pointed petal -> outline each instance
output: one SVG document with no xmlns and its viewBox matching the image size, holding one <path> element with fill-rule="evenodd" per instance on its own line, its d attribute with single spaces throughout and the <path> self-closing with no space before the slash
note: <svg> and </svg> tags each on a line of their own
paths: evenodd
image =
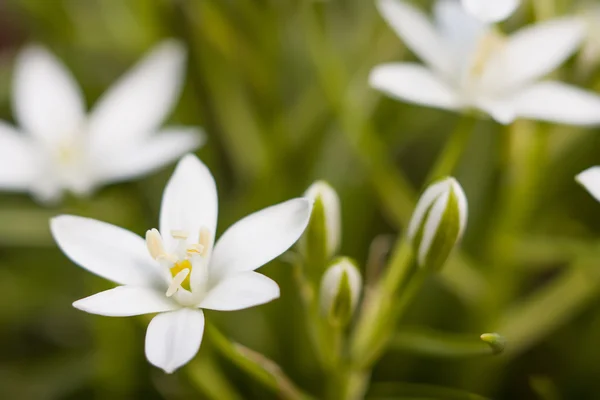
<svg viewBox="0 0 600 400">
<path fill-rule="evenodd" d="M 231 311 L 244 309 L 266 303 L 272 301 L 280 296 L 280 291 L 276 282 L 269 278 L 261 274 L 251 271 L 228 275 L 210 290 L 199 306 L 200 308 L 224 311 Z"/>
<path fill-rule="evenodd" d="M 146 356 L 150 363 L 162 369 L 167 373 L 171 373 L 191 360 L 198 353 L 202 339 L 205 322 L 202 310 L 195 310 L 187 308 L 183 308 L 179 310 L 163 313 L 154 317 L 150 323 L 147 330 L 145 344 L 145 348 Z"/>
<path fill-rule="evenodd" d="M 482 21 L 488 23 L 498 22 L 506 19 L 517 9 L 520 4 L 520 0 L 462 0 L 463 7 L 471 14 Z"/>
<path fill-rule="evenodd" d="M 73 303 L 74 307 L 86 312 L 105 316 L 120 317 L 139 315 L 169 311 L 181 308 L 175 301 L 166 297 L 165 294 L 150 288 L 130 286 L 120 286 L 115 288 L 101 292 L 83 299 L 77 301 Z"/>
<path fill-rule="evenodd" d="M 216 276 L 223 276 L 230 273 L 254 270 L 272 260 L 287 250 L 299 239 L 309 222 L 312 205 L 309 200 L 302 198 L 294 199 L 269 207 L 245 217 L 233 225 L 224 233 L 216 244 L 210 264 L 211 277 Z"/>
<path fill-rule="evenodd" d="M 127 285 L 153 287 L 160 291 L 166 290 L 170 277 L 170 272 L 150 257 L 144 239 L 131 232 L 116 226 L 92 219 L 68 215 L 62 215 L 51 219 L 51 227 L 52 235 L 63 252 L 75 263 L 93 273 L 104 278 L 120 284 Z"/>
<path fill-rule="evenodd" d="M 218 210 L 218 202 L 216 184 L 209 170 L 196 156 L 189 154 L 184 157 L 179 162 L 163 193 L 160 218 L 160 231 L 168 251 L 173 251 L 177 244 L 170 234 L 173 230 L 185 231 L 189 234 L 188 243 L 198 243 L 201 228 L 207 228 L 210 234 L 209 241 L 209 248 L 212 249 L 216 229 Z"/>
<path fill-rule="evenodd" d="M 25 191 L 30 188 L 38 172 L 35 151 L 31 143 L 26 137 L 4 122 L 0 121 L 0 189 L 4 190 Z"/>
<path fill-rule="evenodd" d="M 124 181 L 139 177 L 159 169 L 173 162 L 184 155 L 197 149 L 204 142 L 204 135 L 198 128 L 188 127 L 180 127 L 166 130 L 145 140 L 141 143 L 132 148 L 120 149 L 107 156 L 102 154 L 95 164 L 97 169 L 96 174 L 98 180 L 106 183 Z"/>
<path fill-rule="evenodd" d="M 584 37 L 585 25 L 582 20 L 574 18 L 563 18 L 540 23 L 523 29 L 512 35 L 506 45 L 503 58 L 506 80 L 505 86 L 517 87 L 542 77 L 558 67 L 575 52 Z"/>
<path fill-rule="evenodd" d="M 370 72 L 369 82 L 372 87 L 400 100 L 431 107 L 453 110 L 461 108 L 460 102 L 456 93 L 440 79 L 429 70 L 419 65 L 408 63 L 395 63 L 391 64 L 384 64 L 376 67 Z"/>
<path fill-rule="evenodd" d="M 514 106 L 510 100 L 502 99 L 487 99 L 483 98 L 476 101 L 476 106 L 483 111 L 490 115 L 493 119 L 502 124 L 507 125 L 513 122 L 517 117 L 516 112 Z"/>
<path fill-rule="evenodd" d="M 419 56 L 427 64 L 438 71 L 446 73 L 452 70 L 453 66 L 448 64 L 453 60 L 444 41 L 428 18 L 419 10 L 406 2 L 399 0 L 378 0 L 377 5 L 380 13 L 390 26 L 404 42 L 406 46 Z"/>
<path fill-rule="evenodd" d="M 81 129 L 85 118 L 83 97 L 79 87 L 71 74 L 59 60 L 43 47 L 39 46 L 30 46 L 23 50 L 19 55 L 16 62 L 13 92 L 13 106 L 15 117 L 25 132 L 47 141 L 56 141 L 61 139 L 62 135 L 69 135 Z"/>
<path fill-rule="evenodd" d="M 159 126 L 171 111 L 180 93 L 183 77 L 185 58 L 185 51 L 181 44 L 173 40 L 168 40 L 159 44 L 139 63 L 112 86 L 102 97 L 94 107 L 90 116 L 89 127 L 93 148 L 100 149 L 108 152 L 118 144 L 132 144 L 137 140 L 156 131 Z"/>
<path fill-rule="evenodd" d="M 600 124 L 600 96 L 594 93 L 582 90 L 560 82 L 549 81 L 535 84 L 520 92 L 511 100 L 517 115 L 524 118 L 575 125 L 591 125 Z"/>
<path fill-rule="evenodd" d="M 596 166 L 588 169 L 582 172 L 576 176 L 576 181 L 582 185 L 597 201 L 600 201 L 600 167 Z"/>
</svg>

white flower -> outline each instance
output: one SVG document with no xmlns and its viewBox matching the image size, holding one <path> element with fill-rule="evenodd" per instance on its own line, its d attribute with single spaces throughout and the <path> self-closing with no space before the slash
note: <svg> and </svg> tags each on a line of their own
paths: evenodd
<svg viewBox="0 0 600 400">
<path fill-rule="evenodd" d="M 180 95 L 185 61 L 185 51 L 177 41 L 168 40 L 161 43 L 138 64 L 113 85 L 98 101 L 89 114 L 85 115 L 85 104 L 81 90 L 66 67 L 47 50 L 39 46 L 30 46 L 22 51 L 16 61 L 12 94 L 14 116 L 19 125 L 17 129 L 0 120 L 0 190 L 30 192 L 41 202 L 59 201 L 65 189 L 77 195 L 87 195 L 100 185 L 136 178 L 172 162 L 200 145 L 202 137 L 197 128 L 183 127 L 159 128 Z"/>
<path fill-rule="evenodd" d="M 509 17 L 520 5 L 520 0 L 461 0 L 465 10 L 483 22 L 490 23 L 499 22 Z"/>
<path fill-rule="evenodd" d="M 600 166 L 594 166 L 582 172 L 576 176 L 576 181 L 582 185 L 596 200 L 600 201 Z"/>
<path fill-rule="evenodd" d="M 159 312 L 150 323 L 146 335 L 146 354 L 149 361 L 169 373 L 191 360 L 198 351 L 202 338 L 204 323 L 203 309 L 227 311 L 238 310 L 262 304 L 279 297 L 279 287 L 274 281 L 253 271 L 285 252 L 301 235 L 310 220 L 311 202 L 302 198 L 290 200 L 247 216 L 229 228 L 214 245 L 217 220 L 217 193 L 215 183 L 209 170 L 194 155 L 187 155 L 179 163 L 164 192 L 160 217 L 160 230 L 153 229 L 146 232 L 146 240 L 129 231 L 100 221 L 74 216 L 65 215 L 54 218 L 51 222 L 52 233 L 62 251 L 74 262 L 93 273 L 122 285 L 75 302 L 73 306 L 86 312 L 108 316 L 131 316 Z"/>
<path fill-rule="evenodd" d="M 424 66 L 413 63 L 391 63 L 375 67 L 370 76 L 370 82 L 373 87 L 401 100 L 432 107 L 458 111 L 475 108 L 488 114 L 501 123 L 509 123 L 518 117 L 582 125 L 600 123 L 600 96 L 556 81 L 536 82 L 539 78 L 554 70 L 574 52 L 583 38 L 584 24 L 580 19 L 572 18 L 556 19 L 525 28 L 508 37 L 503 37 L 487 25 L 465 13 L 460 4 L 449 0 L 438 0 L 435 9 L 435 26 L 418 10 L 401 0 L 378 0 L 380 12 L 394 30 L 404 41 L 428 66 Z"/>
<path fill-rule="evenodd" d="M 408 237 L 411 241 L 417 255 L 417 261 L 420 266 L 430 268 L 434 270 L 441 268 L 456 245 L 461 239 L 467 224 L 468 212 L 468 203 L 464 192 L 461 186 L 455 178 L 450 177 L 434 183 L 427 188 L 419 199 L 408 228 Z"/>
</svg>

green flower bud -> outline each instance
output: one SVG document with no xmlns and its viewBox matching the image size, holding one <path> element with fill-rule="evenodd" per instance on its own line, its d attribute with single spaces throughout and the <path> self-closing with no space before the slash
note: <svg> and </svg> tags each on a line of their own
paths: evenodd
<svg viewBox="0 0 600 400">
<path fill-rule="evenodd" d="M 308 226 L 299 244 L 309 265 L 315 266 L 319 268 L 319 276 L 325 264 L 336 254 L 339 249 L 341 238 L 341 227 L 340 204 L 339 198 L 336 192 L 330 185 L 323 181 L 317 181 L 306 191 L 305 196 L 314 202 L 311 218 Z"/>
<path fill-rule="evenodd" d="M 408 236 L 411 241 L 420 266 L 432 270 L 437 270 L 441 269 L 452 251 L 462 237 L 467 221 L 468 208 L 466 196 L 461 186 L 454 178 L 450 177 L 439 181 L 429 186 L 422 195 L 413 214 L 409 227 Z"/>
<path fill-rule="evenodd" d="M 321 280 L 320 299 L 321 312 L 332 324 L 345 325 L 351 320 L 359 300 L 362 289 L 362 278 L 360 273 L 353 261 L 348 258 L 339 258 L 333 262 L 331 266 L 327 269 Z"/>
</svg>

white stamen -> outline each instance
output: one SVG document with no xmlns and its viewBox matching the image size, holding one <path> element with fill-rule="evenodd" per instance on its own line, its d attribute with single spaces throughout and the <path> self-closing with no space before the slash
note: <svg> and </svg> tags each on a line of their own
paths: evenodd
<svg viewBox="0 0 600 400">
<path fill-rule="evenodd" d="M 173 279 L 166 293 L 166 296 L 169 297 L 173 296 L 181 287 L 181 285 L 185 279 L 186 279 L 190 272 L 190 270 L 186 268 L 179 272 Z"/>
<path fill-rule="evenodd" d="M 161 257 L 165 256 L 165 251 L 161 235 L 160 234 L 157 229 L 151 229 L 146 232 L 146 244 L 150 254 L 152 258 L 157 260 Z"/>
<path fill-rule="evenodd" d="M 200 229 L 199 238 L 199 245 L 202 246 L 201 256 L 206 257 L 209 250 L 209 246 L 211 235 L 209 230 L 205 227 L 204 227 Z"/>
</svg>

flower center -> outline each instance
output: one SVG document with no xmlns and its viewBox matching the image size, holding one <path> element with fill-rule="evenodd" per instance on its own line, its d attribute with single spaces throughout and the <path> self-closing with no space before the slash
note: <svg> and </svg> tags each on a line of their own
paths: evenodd
<svg viewBox="0 0 600 400">
<path fill-rule="evenodd" d="M 185 231 L 181 231 L 175 230 L 170 232 L 172 238 L 176 240 L 177 244 L 175 248 L 172 252 L 166 252 L 162 237 L 159 232 L 155 229 L 148 230 L 146 234 L 146 243 L 150 254 L 155 260 L 169 268 L 172 276 L 172 280 L 166 293 L 167 297 L 171 297 L 177 292 L 182 289 L 188 292 L 192 292 L 191 281 L 191 274 L 194 269 L 196 274 L 200 274 L 200 278 L 196 280 L 200 283 L 206 283 L 208 271 L 206 259 L 208 254 L 210 242 L 210 232 L 205 227 L 200 230 L 198 243 L 189 244 L 188 241 L 189 234 Z"/>
<path fill-rule="evenodd" d="M 481 77 L 486 72 L 486 68 L 490 60 L 499 53 L 501 52 L 505 45 L 506 39 L 499 33 L 494 31 L 490 31 L 483 36 L 479 41 L 471 64 L 469 70 L 469 75 L 474 78 Z"/>
</svg>

